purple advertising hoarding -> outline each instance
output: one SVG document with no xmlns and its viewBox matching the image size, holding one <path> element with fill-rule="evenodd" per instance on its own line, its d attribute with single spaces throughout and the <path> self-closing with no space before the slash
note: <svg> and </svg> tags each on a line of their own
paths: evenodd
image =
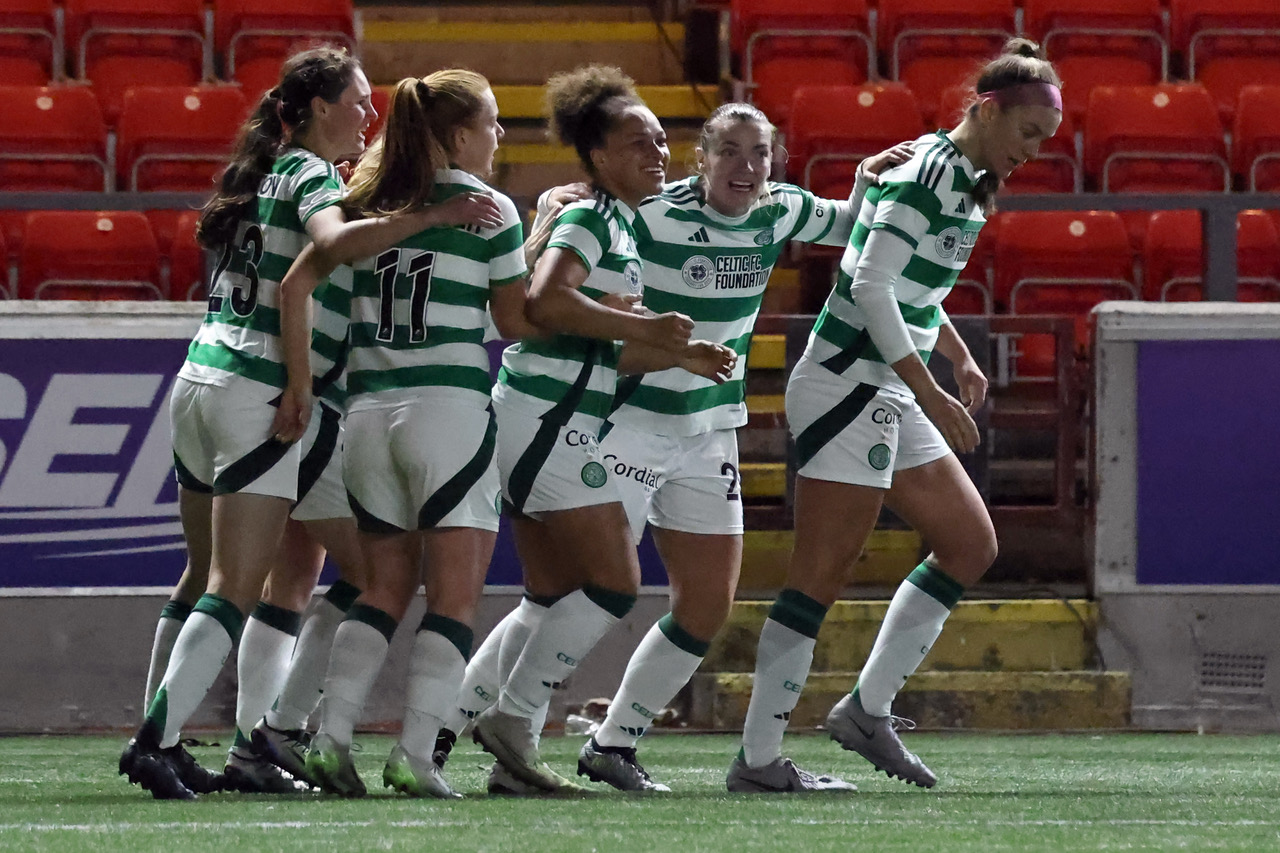
<svg viewBox="0 0 1280 853">
<path fill-rule="evenodd" d="M 1140 341 L 1137 354 L 1137 580 L 1139 584 L 1280 585 L 1280 378 L 1280 340 L 1176 340 Z"/>
<path fill-rule="evenodd" d="M 171 588 L 185 565 L 185 549 L 178 519 L 167 402 L 170 386 L 187 350 L 189 328 L 180 337 L 0 338 L 0 590 L 11 592 L 117 588 Z M 492 585 L 521 585 L 521 572 L 505 519 L 487 582 Z M 664 585 L 667 580 L 647 535 L 641 549 L 645 585 Z M 322 581 L 334 576 L 328 568 Z"/>
</svg>

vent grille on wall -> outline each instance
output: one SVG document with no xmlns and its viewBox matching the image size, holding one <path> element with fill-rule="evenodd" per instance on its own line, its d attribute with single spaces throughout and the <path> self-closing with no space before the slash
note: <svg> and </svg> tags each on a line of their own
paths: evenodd
<svg viewBox="0 0 1280 853">
<path fill-rule="evenodd" d="M 1265 693 L 1265 678 L 1267 657 L 1263 655 L 1231 654 L 1224 653 L 1203 653 L 1200 660 L 1199 672 L 1200 688 L 1207 691 L 1220 691 L 1256 693 Z"/>
</svg>

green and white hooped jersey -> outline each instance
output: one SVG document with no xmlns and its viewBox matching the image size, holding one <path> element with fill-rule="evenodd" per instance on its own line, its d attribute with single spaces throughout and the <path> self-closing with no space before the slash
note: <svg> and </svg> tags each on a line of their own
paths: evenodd
<svg viewBox="0 0 1280 853">
<path fill-rule="evenodd" d="M 380 254 L 343 270 L 352 294 L 350 321 L 351 349 L 347 375 L 349 411 L 378 408 L 421 398 L 425 388 L 435 397 L 447 397 L 469 407 L 483 410 L 490 404 L 492 382 L 484 340 L 491 289 L 522 281 L 527 272 L 523 250 L 523 227 L 514 203 L 470 174 L 456 169 L 443 169 L 436 174 L 437 202 L 463 192 L 484 192 L 496 198 L 504 220 L 498 228 L 448 227 L 427 229 Z M 344 279 L 335 274 L 335 284 Z"/>
<path fill-rule="evenodd" d="M 317 212 L 340 202 L 346 190 L 335 166 L 306 149 L 292 148 L 281 154 L 259 186 L 256 216 L 240 221 L 233 244 L 224 246 L 211 281 L 208 311 L 178 375 L 199 383 L 238 387 L 266 402 L 277 397 L 287 381 L 280 338 L 279 284 L 310 239 L 304 225 Z M 341 407 L 345 396 L 342 375 L 347 349 L 348 293 L 323 283 L 314 295 L 311 359 L 316 394 Z"/>
<path fill-rule="evenodd" d="M 694 177 L 667 185 L 661 194 L 646 200 L 637 211 L 635 227 L 640 252 L 645 264 L 645 306 L 658 313 L 681 311 L 696 322 L 692 338 L 716 341 L 733 349 L 741 356 L 731 379 L 721 385 L 678 368 L 620 379 L 615 411 L 608 419 L 638 430 L 667 435 L 691 435 L 742 426 L 748 421 L 745 400 L 745 373 L 752 332 L 769 276 L 785 244 L 790 240 L 844 246 L 854 223 L 850 204 L 818 198 L 806 190 L 784 183 L 768 183 L 761 198 L 746 214 L 731 219 L 706 204 L 696 186 L 700 178 Z"/>
<path fill-rule="evenodd" d="M 551 338 L 522 341 L 504 350 L 501 370 L 493 392 L 495 401 L 540 418 L 564 418 L 576 412 L 599 427 L 610 411 L 617 385 L 616 367 L 621 343 L 563 334 Z M 558 215 L 547 247 L 574 251 L 590 271 L 579 291 L 595 300 L 608 293 L 638 294 L 642 292 L 641 264 L 633 228 L 634 212 L 625 204 L 606 193 L 598 192 L 594 198 L 568 204 Z"/>
<path fill-rule="evenodd" d="M 866 328 L 866 317 L 850 296 L 850 284 L 870 231 L 880 228 L 907 242 L 913 249 L 912 257 L 892 287 L 916 351 L 927 362 L 936 343 L 939 330 L 946 318 L 941 305 L 970 256 L 986 217 L 971 195 L 977 179 L 975 168 L 941 130 L 916 140 L 912 159 L 881 174 L 879 185 L 868 190 L 842 260 L 835 284 L 809 338 L 804 356 L 855 382 L 865 383 L 911 396 L 911 392 L 875 347 Z"/>
</svg>

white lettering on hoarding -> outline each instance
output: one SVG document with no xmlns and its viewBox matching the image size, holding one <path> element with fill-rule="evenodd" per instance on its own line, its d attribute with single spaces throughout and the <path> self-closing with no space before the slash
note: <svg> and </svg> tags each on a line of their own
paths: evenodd
<svg viewBox="0 0 1280 853">
<path fill-rule="evenodd" d="M 13 453 L 12 462 L 0 487 L 0 507 L 105 507 L 119 477 L 119 473 L 105 472 L 51 472 L 55 458 L 64 455 L 119 455 L 130 430 L 127 424 L 95 424 L 75 422 L 79 410 L 97 408 L 150 408 L 163 377 L 153 374 L 59 374 L 53 376 L 30 420 L 20 445 Z"/>
</svg>

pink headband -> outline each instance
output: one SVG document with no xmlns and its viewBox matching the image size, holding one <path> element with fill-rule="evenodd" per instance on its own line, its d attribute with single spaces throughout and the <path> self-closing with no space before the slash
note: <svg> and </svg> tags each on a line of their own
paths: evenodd
<svg viewBox="0 0 1280 853">
<path fill-rule="evenodd" d="M 978 93 L 981 98 L 992 97 L 1003 108 L 1026 105 L 1051 107 L 1061 112 L 1062 108 L 1061 92 L 1058 87 L 1046 82 L 1034 81 L 1017 84 L 996 90 Z"/>
</svg>

